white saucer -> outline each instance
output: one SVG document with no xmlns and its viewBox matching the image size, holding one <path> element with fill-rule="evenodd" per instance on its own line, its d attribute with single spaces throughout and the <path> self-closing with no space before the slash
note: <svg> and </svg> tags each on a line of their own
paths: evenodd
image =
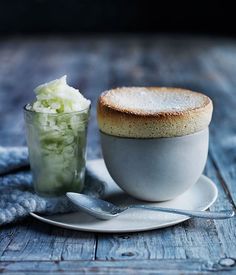
<svg viewBox="0 0 236 275">
<path fill-rule="evenodd" d="M 32 216 L 41 221 L 47 223 L 61 227 L 75 230 L 96 232 L 109 233 L 135 232 L 139 231 L 143 231 L 161 228 L 177 224 L 190 218 L 180 215 L 150 211 L 139 209 L 129 209 L 114 219 L 105 221 L 98 220 L 84 213 L 79 212 L 68 214 L 61 214 L 50 216 L 41 216 L 31 212 Z M 88 161 L 87 166 L 91 170 L 101 179 L 107 183 L 106 193 L 104 198 L 118 205 L 126 205 L 136 203 L 155 206 L 160 206 L 172 208 L 195 210 L 205 210 L 215 202 L 218 192 L 216 187 L 210 179 L 203 175 L 200 178 L 197 183 L 182 195 L 173 200 L 159 203 L 153 203 L 137 201 L 124 193 L 114 182 L 109 175 L 102 159 L 98 160 Z"/>
</svg>

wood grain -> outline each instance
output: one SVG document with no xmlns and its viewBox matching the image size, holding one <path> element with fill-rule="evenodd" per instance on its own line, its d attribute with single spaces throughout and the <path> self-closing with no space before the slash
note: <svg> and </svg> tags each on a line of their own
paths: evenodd
<svg viewBox="0 0 236 275">
<path fill-rule="evenodd" d="M 236 201 L 236 123 L 236 77 L 236 42 L 230 39 L 153 36 L 140 36 L 92 37 L 33 37 L 23 38 L 17 37 L 1 38 L 0 43 L 0 145 L 20 145 L 25 144 L 24 126 L 22 112 L 22 106 L 33 99 L 33 88 L 41 83 L 67 74 L 69 83 L 78 88 L 93 101 L 88 136 L 88 158 L 93 159 L 101 156 L 96 118 L 96 102 L 99 95 L 103 90 L 119 86 L 176 86 L 204 92 L 212 98 L 214 103 L 214 113 L 210 131 L 210 152 L 205 172 L 216 184 L 219 192 L 219 198 L 209 210 L 235 209 Z M 76 274 L 82 273 L 95 274 L 113 273 L 152 274 L 162 274 L 166 272 L 173 274 L 210 273 L 217 270 L 221 274 L 234 274 L 236 265 L 236 218 L 225 221 L 216 221 L 193 219 L 172 227 L 143 233 L 125 234 L 94 234 L 66 230 L 43 224 L 30 218 L 24 222 L 0 228 L 0 271 L 14 274 L 39 273 L 51 272 L 53 274 Z"/>
<path fill-rule="evenodd" d="M 70 231 L 42 224 L 38 222 L 32 222 L 30 218 L 29 220 L 21 223 L 22 224 L 7 227 L 0 233 L 0 244 L 2 244 L 0 250 L 0 261 L 20 261 L 24 260 L 37 261 L 45 261 L 50 260 L 54 261 L 65 260 L 92 260 L 94 259 L 96 240 L 93 234 L 74 231 Z"/>
<path fill-rule="evenodd" d="M 235 274 L 235 267 L 231 267 L 223 266 L 219 263 L 210 266 L 207 262 L 196 260 L 188 260 L 188 261 L 182 260 L 177 260 L 173 261 L 169 260 L 148 260 L 120 261 L 70 261 L 52 262 L 48 261 L 42 262 L 28 262 L 26 261 L 22 263 L 16 262 L 5 262 L 0 265 L 0 271 L 11 272 L 14 274 L 20 274 L 17 272 L 21 272 L 24 274 L 28 272 L 42 274 L 49 271 L 52 274 L 59 274 L 63 272 L 67 274 L 103 274 L 107 273 L 112 274 L 165 274 L 166 271 L 169 274 L 188 274 L 192 273 L 197 274 L 209 274 L 213 272 L 220 272 L 220 274 Z"/>
</svg>

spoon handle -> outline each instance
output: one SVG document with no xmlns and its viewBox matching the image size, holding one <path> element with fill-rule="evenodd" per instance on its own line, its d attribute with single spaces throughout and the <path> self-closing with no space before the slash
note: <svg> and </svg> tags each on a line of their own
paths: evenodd
<svg viewBox="0 0 236 275">
<path fill-rule="evenodd" d="M 143 205 L 133 205 L 128 208 L 140 208 L 146 210 L 150 210 L 164 212 L 178 214 L 187 216 L 192 217 L 200 218 L 215 219 L 226 219 L 230 218 L 234 216 L 235 212 L 230 210 L 225 210 L 217 212 L 196 211 L 189 210 L 175 209 L 159 207 L 155 207 Z"/>
</svg>

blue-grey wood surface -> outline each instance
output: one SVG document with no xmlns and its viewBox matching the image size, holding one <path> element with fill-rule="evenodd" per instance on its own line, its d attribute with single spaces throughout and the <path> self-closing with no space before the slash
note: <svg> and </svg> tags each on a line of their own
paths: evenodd
<svg viewBox="0 0 236 275">
<path fill-rule="evenodd" d="M 96 118 L 96 101 L 100 93 L 109 88 L 119 86 L 177 86 L 204 92 L 214 100 L 214 115 L 210 130 L 210 150 L 205 172 L 217 185 L 219 192 L 219 198 L 209 210 L 235 209 L 236 197 L 236 40 L 215 38 L 154 36 L 114 37 L 15 37 L 1 38 L 0 43 L 0 145 L 24 145 L 25 141 L 22 111 L 22 106 L 33 99 L 33 88 L 39 84 L 67 74 L 69 83 L 79 88 L 93 102 L 88 137 L 88 158 L 93 159 L 101 156 Z M 97 234 L 66 230 L 41 223 L 29 218 L 20 223 L 0 227 L 0 273 L 13 274 L 45 274 L 45 272 L 53 274 L 107 274 L 164 274 L 187 274 L 210 273 L 217 270 L 221 274 L 236 274 L 236 219 L 217 221 L 193 219 L 169 228 L 131 234 Z"/>
</svg>

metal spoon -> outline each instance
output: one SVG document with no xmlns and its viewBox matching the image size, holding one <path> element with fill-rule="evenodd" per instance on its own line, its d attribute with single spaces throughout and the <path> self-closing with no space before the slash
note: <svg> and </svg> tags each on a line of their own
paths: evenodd
<svg viewBox="0 0 236 275">
<path fill-rule="evenodd" d="M 82 194 L 70 192 L 66 193 L 66 194 L 69 199 L 77 206 L 82 210 L 87 213 L 99 219 L 106 220 L 116 217 L 121 213 L 131 208 L 138 208 L 146 210 L 150 210 L 171 213 L 178 214 L 187 216 L 192 217 L 212 219 L 225 219 L 230 218 L 234 216 L 235 212 L 230 210 L 227 210 L 216 212 L 194 211 L 190 210 L 175 209 L 159 207 L 155 207 L 144 205 L 131 205 L 127 207 L 119 207 L 109 202 Z"/>
</svg>

